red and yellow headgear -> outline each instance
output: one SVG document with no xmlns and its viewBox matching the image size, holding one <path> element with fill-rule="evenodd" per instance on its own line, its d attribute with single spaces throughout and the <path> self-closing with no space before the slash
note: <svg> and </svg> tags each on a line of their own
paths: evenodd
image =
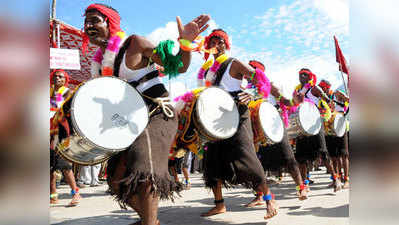
<svg viewBox="0 0 399 225">
<path fill-rule="evenodd" d="M 259 69 L 263 71 L 264 73 L 265 71 L 265 67 L 261 62 L 254 60 L 250 60 L 249 63 L 249 65 L 253 67 L 255 69 Z"/>
<path fill-rule="evenodd" d="M 88 10 L 94 9 L 98 11 L 106 17 L 106 20 L 108 24 L 110 35 L 110 36 L 114 36 L 118 31 L 121 31 L 120 25 L 120 21 L 121 19 L 119 14 L 116 10 L 111 8 L 111 7 L 101 4 L 92 4 L 87 7 L 83 16 L 85 16 Z M 82 36 L 83 41 L 82 46 L 82 53 L 85 54 L 89 40 L 88 36 L 83 31 Z"/>
<path fill-rule="evenodd" d="M 309 75 L 312 87 L 313 86 L 315 86 L 317 81 L 317 78 L 315 74 L 313 73 L 308 69 L 303 68 L 304 69 L 302 69 L 299 71 L 299 75 L 304 73 L 308 75 Z"/>
<path fill-rule="evenodd" d="M 223 39 L 224 42 L 227 50 L 230 50 L 230 45 L 228 36 L 226 32 L 221 29 L 214 29 L 211 34 L 206 37 L 205 36 L 205 40 L 204 45 L 205 49 L 209 49 L 209 44 L 212 37 L 218 37 L 222 39 Z M 204 57 L 206 61 L 207 60 L 209 56 L 209 53 L 205 53 Z"/>
<path fill-rule="evenodd" d="M 54 84 L 54 76 L 56 72 L 60 72 L 64 74 L 65 78 L 65 82 L 64 86 L 67 86 L 69 82 L 69 76 L 67 72 L 62 69 L 55 69 L 57 70 L 53 70 L 50 74 L 50 84 Z"/>
</svg>

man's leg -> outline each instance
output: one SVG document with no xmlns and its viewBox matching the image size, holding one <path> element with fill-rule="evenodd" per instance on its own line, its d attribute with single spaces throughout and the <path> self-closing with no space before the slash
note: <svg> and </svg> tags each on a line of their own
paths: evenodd
<svg viewBox="0 0 399 225">
<path fill-rule="evenodd" d="M 79 202 L 81 198 L 81 197 L 78 191 L 79 190 L 76 184 L 75 179 L 73 173 L 74 172 L 70 169 L 66 170 L 63 170 L 64 178 L 65 176 L 66 181 L 69 185 L 71 187 L 72 199 L 69 205 L 70 206 L 76 206 Z"/>
<path fill-rule="evenodd" d="M 183 168 L 183 174 L 185 179 L 184 184 L 185 185 L 187 190 L 189 190 L 191 187 L 191 185 L 189 177 L 189 172 L 191 168 L 192 155 L 190 151 L 188 151 L 184 157 Z"/>
<path fill-rule="evenodd" d="M 218 179 L 216 186 L 212 188 L 215 200 L 215 207 L 208 211 L 208 212 L 201 214 L 201 216 L 205 217 L 214 215 L 224 213 L 226 212 L 226 208 L 225 206 L 223 197 L 222 192 L 222 182 L 219 180 Z"/>
<path fill-rule="evenodd" d="M 277 216 L 277 210 L 278 208 L 274 199 L 264 199 L 266 202 L 267 209 L 267 213 L 265 217 L 263 218 L 268 219 L 274 217 L 276 214 Z M 266 182 L 264 182 L 259 185 L 258 186 L 255 191 L 264 193 L 264 196 L 271 196 L 271 192 Z"/>
<path fill-rule="evenodd" d="M 59 203 L 58 202 L 58 196 L 56 190 L 56 180 L 55 171 L 51 171 L 53 172 L 50 172 L 50 203 L 53 204 Z"/>
<path fill-rule="evenodd" d="M 90 170 L 91 174 L 91 186 L 97 186 L 100 184 L 99 177 L 98 179 L 101 167 L 101 164 L 97 164 L 90 167 L 92 168 Z"/>
<path fill-rule="evenodd" d="M 157 218 L 159 197 L 156 193 L 152 192 L 151 193 L 152 186 L 151 188 L 151 183 L 152 182 L 148 181 L 139 186 L 139 188 L 138 193 L 139 191 L 138 198 L 142 204 L 140 204 L 142 211 L 142 219 L 141 224 L 144 225 L 155 225 L 159 224 L 159 222 Z"/>
</svg>

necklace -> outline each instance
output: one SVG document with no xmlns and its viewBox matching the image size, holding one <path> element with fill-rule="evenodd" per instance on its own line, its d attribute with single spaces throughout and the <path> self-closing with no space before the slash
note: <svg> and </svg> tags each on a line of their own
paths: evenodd
<svg viewBox="0 0 399 225">
<path fill-rule="evenodd" d="M 100 48 L 99 47 L 93 57 L 91 64 L 91 73 L 92 77 L 107 76 L 112 76 L 113 74 L 114 61 L 120 47 L 124 41 L 126 36 L 126 35 L 123 31 L 119 31 L 113 36 L 108 40 L 108 43 L 104 55 L 102 52 Z M 101 75 L 100 73 L 101 70 Z"/>
<path fill-rule="evenodd" d="M 219 69 L 222 63 L 226 61 L 229 57 L 225 54 L 223 54 L 216 58 L 215 62 L 214 63 L 212 59 L 207 61 L 206 61 L 200 69 L 197 76 L 198 80 L 198 86 L 204 86 L 203 84 L 203 80 L 205 75 L 205 72 L 209 69 L 205 79 L 205 87 L 206 85 L 208 87 L 213 85 L 216 79 L 216 73 Z"/>
</svg>

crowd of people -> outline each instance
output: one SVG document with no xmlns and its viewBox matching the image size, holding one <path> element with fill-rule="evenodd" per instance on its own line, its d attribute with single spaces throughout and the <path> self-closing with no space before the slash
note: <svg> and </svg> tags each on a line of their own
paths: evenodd
<svg viewBox="0 0 399 225">
<path fill-rule="evenodd" d="M 205 217 L 227 212 L 221 188 L 242 185 L 256 193 L 255 198 L 245 206 L 266 205 L 265 219 L 269 219 L 278 214 L 278 205 L 269 187 L 266 177 L 268 171 L 276 171 L 280 177 L 283 171 L 290 174 L 296 185 L 298 200 L 303 201 L 307 199 L 311 183 L 316 182 L 310 179 L 310 172 L 314 167 L 314 163 L 320 161 L 331 175 L 331 187 L 334 192 L 349 187 L 349 171 L 348 130 L 342 138 L 325 132 L 324 125 L 330 122 L 335 113 L 347 114 L 349 99 L 347 92 L 339 90 L 333 91 L 329 82 L 325 79 L 317 83 L 317 76 L 308 68 L 301 68 L 298 73 L 299 83 L 290 99 L 286 98 L 276 86 L 266 77 L 264 64 L 256 59 L 245 62 L 227 55 L 230 45 L 228 34 L 222 29 L 215 29 L 205 39 L 203 49 L 206 61 L 200 70 L 198 78 L 203 87 L 217 87 L 229 93 L 234 100 L 239 114 L 239 123 L 236 133 L 230 138 L 202 143 L 192 123 L 182 127 L 180 112 L 170 104 L 164 104 L 159 99 L 167 98 L 169 94 L 159 76 L 159 67 L 153 66 L 156 64 L 162 67 L 163 73 L 171 77 L 186 72 L 190 64 L 193 41 L 208 27 L 209 15 L 201 15 L 184 26 L 177 16 L 180 50 L 177 54 L 172 54 L 173 41 L 161 41 L 157 47 L 144 37 L 137 35 L 126 36 L 120 27 L 120 17 L 117 11 L 109 6 L 101 4 L 91 4 L 85 11 L 83 44 L 82 51 L 84 52 L 89 42 L 99 47 L 92 61 L 92 77 L 113 76 L 124 79 L 141 94 L 151 114 L 144 132 L 139 135 L 128 149 L 113 155 L 103 166 L 110 193 L 123 208 L 131 207 L 137 212 L 141 220 L 136 223 L 149 225 L 160 224 L 157 216 L 159 200 L 174 198 L 174 193 L 191 187 L 190 173 L 199 172 L 203 173 L 204 187 L 212 190 L 215 206 L 200 215 Z M 319 110 L 323 122 L 320 131 L 315 135 L 290 138 L 285 129 L 282 142 L 265 145 L 254 141 L 252 118 L 248 105 L 259 99 L 270 103 L 283 113 L 300 106 L 305 101 L 313 103 Z M 72 200 L 69 206 L 75 206 L 80 202 L 79 187 L 102 185 L 99 176 L 102 166 L 99 164 L 79 167 L 76 180 L 72 169 L 71 164 L 56 153 L 56 143 L 67 136 L 64 124 L 68 117 L 67 113 L 61 117 L 58 113 L 51 121 L 51 138 L 50 203 L 57 203 L 55 170 L 61 170 L 71 189 Z M 73 97 L 73 93 L 68 87 L 68 73 L 62 70 L 56 70 L 51 73 L 51 100 L 53 111 L 57 112 L 64 102 Z M 181 169 L 184 179 L 180 180 L 178 174 Z M 249 83 L 243 88 L 243 80 Z M 207 60 L 210 56 L 215 60 Z"/>
</svg>

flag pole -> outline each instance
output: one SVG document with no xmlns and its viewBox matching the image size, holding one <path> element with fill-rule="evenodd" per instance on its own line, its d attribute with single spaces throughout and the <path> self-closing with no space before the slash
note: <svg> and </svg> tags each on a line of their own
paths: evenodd
<svg viewBox="0 0 399 225">
<path fill-rule="evenodd" d="M 346 77 L 348 77 L 348 81 L 346 84 L 345 81 L 344 76 L 342 70 L 342 66 L 339 62 L 339 64 L 341 75 L 343 82 L 345 90 L 345 91 L 349 97 L 349 90 L 347 86 L 347 83 L 349 83 L 349 75 Z"/>
</svg>

